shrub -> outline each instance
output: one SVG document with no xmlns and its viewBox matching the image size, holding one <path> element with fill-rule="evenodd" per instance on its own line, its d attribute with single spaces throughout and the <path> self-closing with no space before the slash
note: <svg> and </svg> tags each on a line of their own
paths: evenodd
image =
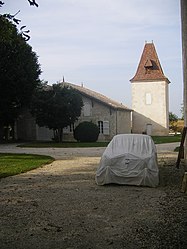
<svg viewBox="0 0 187 249">
<path fill-rule="evenodd" d="M 86 121 L 81 123 L 75 128 L 74 133 L 74 137 L 77 141 L 82 142 L 96 142 L 98 138 L 99 134 L 99 129 L 97 125 L 91 122 Z"/>
</svg>

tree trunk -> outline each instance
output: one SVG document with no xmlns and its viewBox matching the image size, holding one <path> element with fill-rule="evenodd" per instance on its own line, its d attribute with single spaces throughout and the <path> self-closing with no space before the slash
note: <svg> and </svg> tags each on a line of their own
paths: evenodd
<svg viewBox="0 0 187 249">
<path fill-rule="evenodd" d="M 14 121 L 11 125 L 12 130 L 11 131 L 11 138 L 14 142 L 15 138 L 15 125 Z"/>
<path fill-rule="evenodd" d="M 4 129 L 2 125 L 0 125 L 0 141 L 3 141 Z"/>
<path fill-rule="evenodd" d="M 58 129 L 59 133 L 59 142 L 62 142 L 63 140 L 63 128 L 60 128 Z"/>
</svg>

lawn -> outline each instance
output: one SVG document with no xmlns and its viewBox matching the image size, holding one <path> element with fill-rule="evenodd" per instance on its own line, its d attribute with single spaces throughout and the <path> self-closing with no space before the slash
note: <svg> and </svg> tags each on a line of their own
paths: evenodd
<svg viewBox="0 0 187 249">
<path fill-rule="evenodd" d="M 105 147 L 107 146 L 109 142 L 91 142 L 93 143 L 85 142 L 64 142 L 58 143 L 50 141 L 48 142 L 34 142 L 22 144 L 17 147 L 19 147 L 42 148 L 48 148 L 52 147 L 57 148 L 78 148 L 95 147 Z"/>
<path fill-rule="evenodd" d="M 14 154 L 0 153 L 0 178 L 4 178 L 5 177 L 14 175 L 29 171 L 30 170 L 40 167 L 53 161 L 55 160 L 52 157 L 48 156 L 39 155 L 19 154 Z"/>
<path fill-rule="evenodd" d="M 172 135 L 170 136 L 152 136 L 152 138 L 155 144 L 170 143 L 176 142 L 180 142 L 181 140 L 181 135 Z"/>
<path fill-rule="evenodd" d="M 0 152 L 0 178 L 1 178 L 22 173 L 40 167 L 53 161 L 54 160 L 52 157 L 40 155 L 18 154 L 1 154 Z M 77 147 L 81 148 L 90 147 L 105 147 L 107 146 L 109 142 L 99 142 L 91 143 L 69 142 L 57 143 L 53 142 L 37 142 L 33 143 L 26 143 L 19 146 L 22 147 L 28 147 L 43 148 L 47 147 L 62 148 L 68 148 Z M 155 144 L 168 143 L 176 142 L 180 142 L 181 139 L 181 135 L 176 135 L 174 136 L 161 136 L 163 137 L 154 136 L 152 137 Z"/>
<path fill-rule="evenodd" d="M 64 142 L 58 143 L 50 141 L 48 142 L 31 142 L 19 145 L 19 147 L 42 148 L 47 148 L 51 147 L 58 148 L 78 148 L 95 147 L 105 147 L 107 146 L 109 142 L 97 142 L 91 143 L 73 142 Z M 180 142 L 181 140 L 181 135 L 176 135 L 172 136 L 152 136 L 154 143 L 157 144 L 165 143 Z"/>
</svg>

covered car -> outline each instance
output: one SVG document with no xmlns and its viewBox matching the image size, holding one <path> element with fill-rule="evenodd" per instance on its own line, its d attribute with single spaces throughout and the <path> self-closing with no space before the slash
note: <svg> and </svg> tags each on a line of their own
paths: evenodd
<svg viewBox="0 0 187 249">
<path fill-rule="evenodd" d="M 110 183 L 130 185 L 156 187 L 159 182 L 159 172 L 157 160 L 157 156 L 156 147 L 151 137 L 147 135 L 139 134 L 121 134 L 113 137 L 113 138 L 106 148 L 101 158 L 99 166 L 96 172 L 96 176 L 95 178 L 98 185 L 110 184 Z"/>
</svg>

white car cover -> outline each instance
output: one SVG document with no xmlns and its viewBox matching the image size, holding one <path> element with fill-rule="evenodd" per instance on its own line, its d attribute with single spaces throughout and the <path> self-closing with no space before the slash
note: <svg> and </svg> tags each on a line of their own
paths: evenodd
<svg viewBox="0 0 187 249">
<path fill-rule="evenodd" d="M 122 134 L 114 136 L 114 137 L 108 145 L 103 154 L 101 158 L 99 166 L 96 173 L 96 182 L 98 185 L 102 185 L 111 183 L 131 185 L 145 186 L 156 187 L 159 182 L 159 173 L 157 161 L 157 156 L 156 147 L 151 137 L 147 135 L 137 134 Z"/>
</svg>

